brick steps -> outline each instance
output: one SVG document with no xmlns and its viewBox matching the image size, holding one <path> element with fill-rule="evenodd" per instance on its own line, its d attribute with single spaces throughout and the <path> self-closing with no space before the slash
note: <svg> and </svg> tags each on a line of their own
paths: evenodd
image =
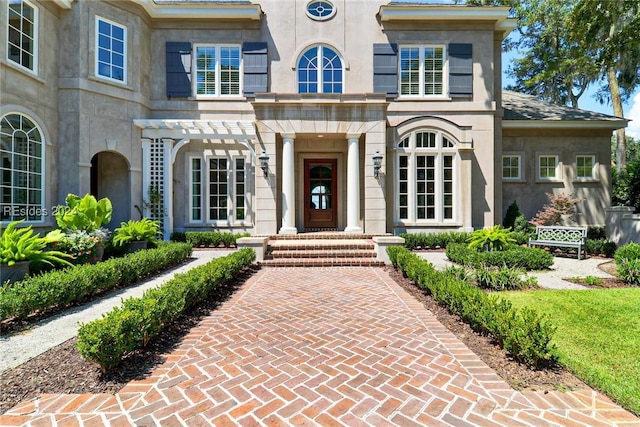
<svg viewBox="0 0 640 427">
<path fill-rule="evenodd" d="M 279 235 L 269 236 L 269 240 L 266 255 L 262 265 L 272 267 L 324 267 L 347 266 L 383 266 L 384 262 L 377 259 L 374 242 L 370 239 L 374 236 L 370 235 L 335 233 L 306 233 L 294 235 Z"/>
</svg>

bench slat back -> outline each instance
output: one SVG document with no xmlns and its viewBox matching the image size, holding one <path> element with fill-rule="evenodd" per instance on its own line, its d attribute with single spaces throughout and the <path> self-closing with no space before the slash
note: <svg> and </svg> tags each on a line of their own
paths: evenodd
<svg viewBox="0 0 640 427">
<path fill-rule="evenodd" d="M 537 226 L 536 231 L 537 236 L 535 240 L 548 241 L 580 242 L 587 234 L 587 228 L 581 227 L 546 226 Z"/>
</svg>

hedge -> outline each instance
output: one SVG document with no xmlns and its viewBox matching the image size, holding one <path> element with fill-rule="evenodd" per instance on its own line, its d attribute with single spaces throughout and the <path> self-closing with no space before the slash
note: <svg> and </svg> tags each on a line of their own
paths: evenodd
<svg viewBox="0 0 640 427">
<path fill-rule="evenodd" d="M 618 276 L 627 283 L 634 285 L 640 285 L 640 244 L 634 242 L 630 242 L 619 248 L 615 253 L 614 258 L 617 269 Z"/>
<path fill-rule="evenodd" d="M 451 231 L 452 232 L 424 233 L 401 233 L 399 236 L 405 239 L 404 247 L 408 249 L 435 249 L 444 248 L 451 243 L 465 243 L 470 237 L 472 233 Z"/>
<path fill-rule="evenodd" d="M 214 247 L 214 248 L 222 246 L 226 248 L 233 246 L 236 246 L 237 239 L 244 237 L 250 236 L 250 233 L 238 233 L 215 231 L 189 231 L 191 232 L 179 233 L 172 233 L 171 240 L 178 241 L 184 241 L 191 244 L 194 247 Z"/>
<path fill-rule="evenodd" d="M 125 356 L 135 350 L 146 346 L 148 342 L 160 333 L 164 324 L 174 319 L 181 313 L 205 298 L 215 289 L 228 282 L 239 272 L 254 261 L 255 253 L 252 249 L 246 248 L 220 258 L 181 274 L 177 274 L 170 280 L 159 287 L 146 291 L 142 297 L 124 300 L 121 307 L 117 307 L 99 319 L 83 325 L 79 328 L 77 347 L 83 357 L 98 364 L 104 372 L 118 365 Z"/>
<path fill-rule="evenodd" d="M 543 270 L 547 269 L 553 265 L 554 260 L 551 254 L 539 248 L 531 248 L 514 245 L 510 246 L 505 250 L 489 252 L 468 248 L 466 244 L 455 243 L 449 245 L 446 250 L 447 258 L 451 261 L 463 265 L 478 268 L 482 266 L 490 266 L 520 268 L 527 270 Z"/>
<path fill-rule="evenodd" d="M 12 317 L 23 318 L 37 311 L 50 309 L 56 306 L 61 307 L 79 303 L 93 297 L 97 294 L 120 286 L 124 286 L 138 281 L 162 269 L 175 265 L 190 256 L 192 249 L 188 243 L 166 243 L 157 248 L 132 253 L 120 258 L 113 258 L 94 264 L 87 264 L 49 272 L 27 278 L 8 286 L 0 286 L 0 322 Z"/>
<path fill-rule="evenodd" d="M 510 302 L 493 294 L 489 294 L 463 280 L 458 279 L 450 274 L 437 271 L 433 265 L 402 247 L 389 247 L 388 251 L 392 264 L 421 288 L 427 290 L 437 302 L 448 307 L 451 312 L 457 314 L 475 330 L 482 333 L 490 333 L 502 347 L 518 360 L 536 367 L 540 367 L 555 361 L 555 347 L 550 343 L 556 328 L 543 317 L 533 310 L 526 308 L 519 310 L 513 307 Z"/>
</svg>

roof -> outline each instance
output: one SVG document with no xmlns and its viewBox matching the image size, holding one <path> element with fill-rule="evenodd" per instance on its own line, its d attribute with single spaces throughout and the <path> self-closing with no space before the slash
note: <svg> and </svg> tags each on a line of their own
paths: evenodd
<svg viewBox="0 0 640 427">
<path fill-rule="evenodd" d="M 539 100 L 535 96 L 504 90 L 502 94 L 502 105 L 504 110 L 503 123 L 507 127 L 531 127 L 534 123 L 536 127 L 598 127 L 615 129 L 626 127 L 628 123 L 627 119 L 596 112 L 563 106 Z"/>
</svg>

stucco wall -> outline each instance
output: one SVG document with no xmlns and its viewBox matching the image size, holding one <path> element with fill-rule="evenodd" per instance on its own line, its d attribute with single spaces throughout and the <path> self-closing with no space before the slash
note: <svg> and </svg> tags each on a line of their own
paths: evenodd
<svg viewBox="0 0 640 427">
<path fill-rule="evenodd" d="M 517 182 L 503 181 L 503 218 L 509 205 L 515 200 L 523 214 L 530 219 L 549 202 L 546 193 L 556 194 L 560 192 L 584 199 L 576 208 L 575 222 L 582 225 L 605 225 L 605 209 L 609 207 L 611 202 L 611 131 L 575 129 L 570 130 L 512 129 L 505 129 L 503 141 L 504 154 L 522 154 L 523 172 L 523 181 Z M 559 179 L 554 181 L 543 181 L 537 178 L 537 157 L 542 154 L 547 155 L 558 155 L 561 166 Z M 587 155 L 592 154 L 596 156 L 597 168 L 595 180 L 584 181 L 576 179 L 576 155 Z M 501 167 L 501 157 L 496 156 L 497 167 Z"/>
</svg>

